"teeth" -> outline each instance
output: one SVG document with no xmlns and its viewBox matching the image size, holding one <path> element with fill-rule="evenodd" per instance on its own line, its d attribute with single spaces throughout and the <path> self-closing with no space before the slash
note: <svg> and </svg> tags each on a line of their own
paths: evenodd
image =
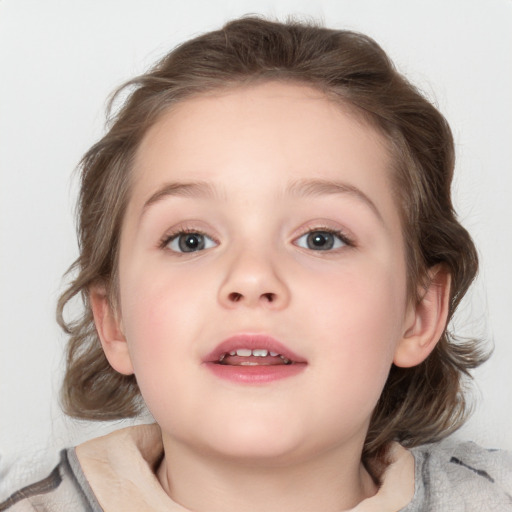
<svg viewBox="0 0 512 512">
<path fill-rule="evenodd" d="M 258 357 L 265 357 L 267 356 L 269 352 L 267 350 L 263 349 L 253 349 L 255 350 L 247 349 L 237 349 L 235 353 L 235 351 L 230 352 L 230 355 L 235 355 L 243 357 L 255 356 Z"/>
<path fill-rule="evenodd" d="M 231 356 L 248 357 L 252 356 L 257 357 L 266 357 L 269 355 L 272 357 L 280 357 L 285 364 L 290 364 L 291 362 L 288 358 L 278 353 L 273 351 L 269 351 L 265 349 L 253 349 L 255 350 L 247 349 L 236 349 L 238 350 L 233 350 L 228 353 L 222 354 L 219 358 L 219 362 L 222 362 L 228 355 Z M 243 362 L 239 364 L 246 365 L 256 365 L 259 363 L 249 362 Z"/>
</svg>

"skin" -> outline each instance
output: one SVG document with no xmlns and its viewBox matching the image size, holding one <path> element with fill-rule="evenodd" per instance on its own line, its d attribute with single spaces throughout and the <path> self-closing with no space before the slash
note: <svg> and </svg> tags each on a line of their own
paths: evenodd
<svg viewBox="0 0 512 512">
<path fill-rule="evenodd" d="M 162 486 L 175 501 L 195 511 L 309 510 L 337 511 L 353 507 L 378 490 L 361 463 L 361 452 L 371 416 L 393 362 L 403 367 L 418 364 L 431 352 L 441 333 L 446 319 L 449 277 L 436 268 L 420 305 L 407 301 L 405 252 L 399 215 L 391 190 L 391 159 L 384 138 L 352 113 L 307 86 L 271 82 L 187 99 L 170 110 L 148 131 L 138 151 L 134 167 L 133 187 L 122 230 L 119 264 L 119 308 L 113 312 L 102 288 L 91 289 L 91 302 L 103 347 L 112 367 L 124 374 L 135 373 L 145 402 L 162 429 L 166 457 L 157 473 Z M 265 334 L 274 337 L 307 360 L 306 370 L 293 377 L 265 384 L 243 385 L 219 379 L 206 369 L 202 359 L 227 337 L 240 333 Z M 162 244 L 181 229 L 207 234 L 205 250 L 188 253 L 177 253 L 177 241 Z M 308 231 L 341 231 L 350 243 L 337 238 L 333 250 L 317 251 L 306 245 Z M 296 185 L 307 180 L 342 183 L 346 190 L 298 194 Z M 158 194 L 167 184 L 206 182 L 214 193 L 189 188 L 185 194 Z"/>
</svg>

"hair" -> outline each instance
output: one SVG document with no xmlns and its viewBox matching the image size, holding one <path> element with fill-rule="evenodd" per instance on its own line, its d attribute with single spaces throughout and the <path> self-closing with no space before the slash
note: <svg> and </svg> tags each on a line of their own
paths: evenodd
<svg viewBox="0 0 512 512">
<path fill-rule="evenodd" d="M 173 105 L 190 97 L 217 90 L 275 80 L 312 86 L 343 106 L 348 106 L 380 132 L 388 142 L 393 162 L 392 177 L 393 189 L 401 218 L 406 250 L 408 292 L 410 300 L 421 301 L 421 285 L 428 285 L 429 269 L 441 264 L 451 276 L 448 323 L 477 272 L 478 261 L 476 250 L 468 233 L 457 220 L 451 200 L 451 184 L 454 168 L 454 143 L 447 121 L 429 101 L 399 73 L 380 46 L 369 37 L 355 32 L 323 28 L 314 24 L 295 21 L 280 23 L 256 17 L 246 17 L 227 23 L 222 29 L 205 34 L 179 45 L 146 73 L 124 84 L 111 99 L 108 112 L 121 93 L 128 96 L 110 119 L 108 133 L 84 155 L 80 163 L 81 185 L 77 214 L 78 219 L 79 257 L 69 269 L 75 275 L 58 302 L 58 321 L 69 337 L 67 349 L 67 369 L 62 389 L 61 400 L 65 412 L 74 417 L 103 420 L 131 417 L 140 413 L 143 404 L 135 377 L 120 374 L 111 368 L 102 350 L 94 323 L 88 293 L 91 286 L 101 284 L 106 287 L 112 304 L 116 303 L 120 230 L 130 193 L 131 173 L 134 156 L 147 130 Z M 408 447 L 441 439 L 462 425 L 470 409 L 464 395 L 465 379 L 486 357 L 477 340 L 455 338 L 446 328 L 432 353 L 422 364 L 412 368 L 392 367 L 380 399 L 373 413 L 363 452 L 363 461 L 383 459 L 389 441 L 396 440 Z M 69 321 L 64 320 L 64 308 L 78 294 L 84 303 L 81 316 Z"/>
</svg>

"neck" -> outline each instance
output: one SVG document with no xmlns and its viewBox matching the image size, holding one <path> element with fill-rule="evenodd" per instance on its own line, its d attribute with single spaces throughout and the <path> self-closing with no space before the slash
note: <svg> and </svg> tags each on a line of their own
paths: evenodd
<svg viewBox="0 0 512 512">
<path fill-rule="evenodd" d="M 341 447 L 311 458 L 275 462 L 271 464 L 253 460 L 228 459 L 190 449 L 186 446 L 164 440 L 166 454 L 158 471 L 158 477 L 163 488 L 173 500 L 190 510 L 201 512 L 254 512 L 263 510 L 267 512 L 310 511 L 337 512 L 355 507 L 359 502 L 377 493 L 377 487 L 361 462 L 361 448 Z"/>
</svg>

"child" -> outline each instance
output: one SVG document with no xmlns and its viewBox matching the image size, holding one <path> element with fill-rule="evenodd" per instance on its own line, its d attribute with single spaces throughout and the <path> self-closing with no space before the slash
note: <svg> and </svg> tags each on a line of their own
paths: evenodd
<svg viewBox="0 0 512 512">
<path fill-rule="evenodd" d="M 110 419 L 136 416 L 146 404 L 157 423 L 128 428 L 64 451 L 60 463 L 48 478 L 10 496 L 0 511 L 48 510 L 339 511 L 435 511 L 512 509 L 512 459 L 508 453 L 486 451 L 472 444 L 437 443 L 463 424 L 467 411 L 462 390 L 463 378 L 486 358 L 476 341 L 457 341 L 445 328 L 477 272 L 477 255 L 470 237 L 456 219 L 449 194 L 455 157 L 451 132 L 444 118 L 396 71 L 378 44 L 363 35 L 294 23 L 282 24 L 246 17 L 179 46 L 150 71 L 121 88 L 131 92 L 106 135 L 83 156 L 79 218 L 80 256 L 72 268 L 78 273 L 59 301 L 60 323 L 70 336 L 62 402 L 68 414 L 79 418 Z M 63 319 L 63 308 L 78 293 L 84 300 L 84 316 L 68 323 Z"/>
</svg>

